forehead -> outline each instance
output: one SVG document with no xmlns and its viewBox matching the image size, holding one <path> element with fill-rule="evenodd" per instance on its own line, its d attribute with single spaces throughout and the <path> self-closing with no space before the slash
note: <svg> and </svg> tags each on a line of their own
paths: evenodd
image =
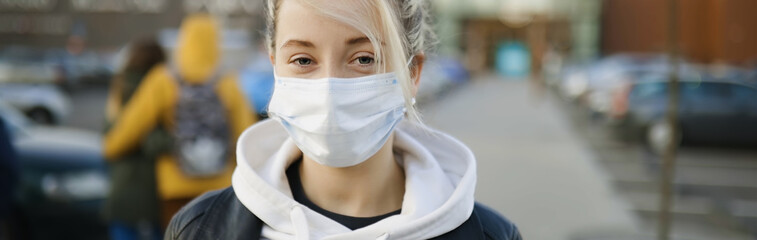
<svg viewBox="0 0 757 240">
<path fill-rule="evenodd" d="M 369 6 L 358 4 L 362 0 L 281 0 L 277 12 L 275 41 L 278 48 L 285 41 L 292 39 L 305 40 L 315 42 L 345 42 L 343 40 L 367 35 L 363 31 L 372 31 L 375 27 L 376 23 L 371 19 L 365 13 L 372 11 Z"/>
</svg>

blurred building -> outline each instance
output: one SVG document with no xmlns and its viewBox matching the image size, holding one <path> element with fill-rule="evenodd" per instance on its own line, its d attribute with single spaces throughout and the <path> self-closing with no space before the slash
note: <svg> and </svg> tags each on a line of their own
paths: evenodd
<svg viewBox="0 0 757 240">
<path fill-rule="evenodd" d="M 255 23 L 255 17 L 262 13 L 263 1 L 229 0 L 220 1 L 208 0 L 2 0 L 0 4 L 0 47 L 19 45 L 38 48 L 53 48 L 63 46 L 72 34 L 86 38 L 87 47 L 100 50 L 116 49 L 135 37 L 150 34 L 156 35 L 160 30 L 177 28 L 186 13 L 205 11 L 219 17 L 224 28 L 241 29 L 252 32 Z"/>
<path fill-rule="evenodd" d="M 439 30 L 440 52 L 444 54 L 460 55 L 469 69 L 474 72 L 487 71 L 494 65 L 497 48 L 507 42 L 524 42 L 530 52 L 532 72 L 539 72 L 544 53 L 549 50 L 558 52 L 577 60 L 588 60 L 596 57 L 599 52 L 599 34 L 601 10 L 601 0 L 534 0 L 530 1 L 510 0 L 477 0 L 469 1 L 439 0 L 434 2 Z"/>
<path fill-rule="evenodd" d="M 667 1 L 661 0 L 475 0 L 468 1 L 438 0 L 434 1 L 440 41 L 440 53 L 461 56 L 468 68 L 474 72 L 489 71 L 494 67 L 497 46 L 504 42 L 516 41 L 525 43 L 531 53 L 532 72 L 539 72 L 542 57 L 547 50 L 556 51 L 573 61 L 584 62 L 615 53 L 666 53 L 667 23 Z M 739 64 L 757 61 L 757 9 L 757 0 L 677 0 L 679 4 L 679 36 L 682 55 L 693 62 Z"/>
<path fill-rule="evenodd" d="M 708 63 L 721 63 L 740 64 L 757 60 L 757 5 L 757 1 L 751 0 L 678 0 L 679 10 L 679 34 L 681 52 L 684 57 L 695 62 Z M 653 0 L 613 0 L 604 2 L 602 9 L 602 51 L 606 54 L 622 52 L 661 52 L 665 50 L 668 33 L 667 28 L 667 1 Z"/>
<path fill-rule="evenodd" d="M 232 0 L 44 0 L 0 0 L 0 59 L 7 59 L 37 62 L 63 62 L 78 66 L 101 69 L 106 72 L 112 72 L 120 66 L 123 57 L 120 50 L 128 43 L 137 38 L 149 35 L 156 36 L 167 52 L 171 52 L 175 43 L 179 25 L 184 17 L 189 13 L 206 12 L 214 16 L 222 27 L 222 68 L 233 70 L 240 69 L 246 64 L 255 50 L 259 33 L 263 27 L 263 1 Z M 55 56 L 68 56 L 62 53 L 73 51 L 87 53 L 88 58 L 63 59 Z M 98 79 L 92 82 L 105 82 L 109 79 L 108 74 L 100 74 Z"/>
</svg>

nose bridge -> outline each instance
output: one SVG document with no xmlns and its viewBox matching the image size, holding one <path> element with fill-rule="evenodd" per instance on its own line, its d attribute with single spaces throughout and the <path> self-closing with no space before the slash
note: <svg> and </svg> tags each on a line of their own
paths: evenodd
<svg viewBox="0 0 757 240">
<path fill-rule="evenodd" d="M 332 52 L 327 54 L 323 60 L 322 65 L 324 72 L 322 77 L 337 78 L 341 78 L 345 77 L 344 68 L 344 64 L 342 64 L 342 60 L 340 56 L 337 52 Z"/>
<path fill-rule="evenodd" d="M 343 77 L 343 71 L 341 65 L 338 61 L 332 58 L 328 60 L 324 67 L 325 71 L 325 76 L 322 77 L 334 78 L 338 78 Z"/>
<path fill-rule="evenodd" d="M 322 70 L 319 77 L 324 78 L 344 78 L 351 77 L 347 67 L 346 50 L 343 45 L 339 46 L 339 44 L 344 44 L 340 42 L 338 43 L 336 42 L 330 45 L 332 47 L 323 49 L 321 61 L 320 65 Z"/>
</svg>

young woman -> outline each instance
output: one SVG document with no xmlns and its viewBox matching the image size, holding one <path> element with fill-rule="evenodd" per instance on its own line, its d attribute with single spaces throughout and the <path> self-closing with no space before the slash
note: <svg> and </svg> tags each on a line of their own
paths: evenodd
<svg viewBox="0 0 757 240">
<path fill-rule="evenodd" d="M 414 106 L 414 96 L 417 91 L 426 49 L 431 41 L 431 30 L 427 23 L 426 1 L 421 0 L 268 0 L 268 27 L 267 36 L 270 57 L 275 69 L 276 83 L 268 111 L 271 119 L 252 126 L 244 132 L 237 142 L 237 165 L 230 188 L 206 194 L 196 199 L 174 217 L 166 233 L 166 239 L 521 239 L 517 229 L 500 215 L 474 201 L 476 165 L 472 152 L 458 140 L 421 124 Z"/>
<path fill-rule="evenodd" d="M 163 128 L 157 128 L 150 132 L 140 146 L 117 158 L 109 159 L 108 163 L 111 179 L 110 191 L 103 210 L 104 216 L 109 222 L 110 239 L 115 240 L 158 239 L 162 236 L 159 223 L 159 202 L 156 189 L 155 168 L 155 161 L 161 153 L 170 147 L 170 136 Z M 144 78 L 151 69 L 165 61 L 165 54 L 156 39 L 150 37 L 133 41 L 129 47 L 128 57 L 122 70 L 113 80 L 106 105 L 106 113 L 107 129 L 114 123 L 125 107 Z"/>
</svg>

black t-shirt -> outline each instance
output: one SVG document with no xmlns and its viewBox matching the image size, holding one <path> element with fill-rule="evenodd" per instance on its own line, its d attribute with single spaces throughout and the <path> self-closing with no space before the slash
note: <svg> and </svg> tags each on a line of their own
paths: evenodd
<svg viewBox="0 0 757 240">
<path fill-rule="evenodd" d="M 293 195 L 294 200 L 323 215 L 343 225 L 352 230 L 353 230 L 365 227 L 375 223 L 383 219 L 400 213 L 402 209 L 379 216 L 369 217 L 353 217 L 331 212 L 316 205 L 308 199 L 303 188 L 299 174 L 299 168 L 303 160 L 299 160 L 290 165 L 286 171 L 287 178 Z"/>
</svg>

